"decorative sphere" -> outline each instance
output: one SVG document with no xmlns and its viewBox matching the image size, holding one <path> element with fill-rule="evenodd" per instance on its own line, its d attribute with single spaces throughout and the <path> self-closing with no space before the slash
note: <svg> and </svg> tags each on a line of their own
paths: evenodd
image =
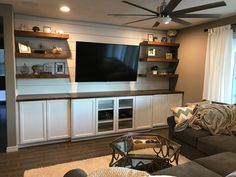
<svg viewBox="0 0 236 177">
<path fill-rule="evenodd" d="M 41 29 L 37 26 L 35 26 L 31 29 L 35 32 L 39 32 L 40 30 Z"/>
</svg>

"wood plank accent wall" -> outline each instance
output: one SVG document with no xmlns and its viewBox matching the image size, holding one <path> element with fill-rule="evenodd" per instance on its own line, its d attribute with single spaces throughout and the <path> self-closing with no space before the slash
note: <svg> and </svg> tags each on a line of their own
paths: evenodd
<svg viewBox="0 0 236 177">
<path fill-rule="evenodd" d="M 62 47 L 64 51 L 69 52 L 70 54 L 69 60 L 57 59 L 53 60 L 32 59 L 17 59 L 17 69 L 26 62 L 32 64 L 40 64 L 65 61 L 68 71 L 69 69 L 70 79 L 58 79 L 54 80 L 50 79 L 17 79 L 17 90 L 18 94 L 35 94 L 58 93 L 85 92 L 108 91 L 134 90 L 161 89 L 168 89 L 169 85 L 168 80 L 161 78 L 156 81 L 156 79 L 138 77 L 137 82 L 116 82 L 78 83 L 75 82 L 75 63 L 76 41 L 83 41 L 107 43 L 124 44 L 139 45 L 140 42 L 147 38 L 148 33 L 156 33 L 159 40 L 164 36 L 166 36 L 166 32 L 162 31 L 155 31 L 149 30 L 115 26 L 72 21 L 68 21 L 55 19 L 34 17 L 21 15 L 16 15 L 15 20 L 15 28 L 18 30 L 21 24 L 25 24 L 29 31 L 34 26 L 39 26 L 41 30 L 45 26 L 50 26 L 53 31 L 61 29 L 62 30 L 70 35 L 70 37 L 65 44 L 60 42 L 60 40 L 40 39 L 42 44 L 47 48 L 55 46 Z M 145 70 L 151 63 L 139 62 L 139 70 Z M 32 49 L 37 49 L 38 47 L 37 43 L 39 38 L 32 39 Z M 24 36 L 19 39 L 25 40 Z"/>
</svg>

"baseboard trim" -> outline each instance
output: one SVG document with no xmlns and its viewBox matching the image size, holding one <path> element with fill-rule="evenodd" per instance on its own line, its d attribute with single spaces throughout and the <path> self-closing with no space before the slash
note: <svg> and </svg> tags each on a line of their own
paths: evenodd
<svg viewBox="0 0 236 177">
<path fill-rule="evenodd" d="M 14 152 L 18 152 L 18 146 L 9 146 L 11 147 L 7 147 L 6 152 L 9 153 Z"/>
</svg>

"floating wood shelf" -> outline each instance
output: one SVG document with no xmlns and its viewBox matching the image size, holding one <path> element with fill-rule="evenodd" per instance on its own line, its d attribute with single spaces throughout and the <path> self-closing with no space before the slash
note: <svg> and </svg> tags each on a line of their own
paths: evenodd
<svg viewBox="0 0 236 177">
<path fill-rule="evenodd" d="M 48 59 L 65 59 L 69 57 L 68 55 L 64 54 L 54 54 L 48 53 L 48 54 L 32 53 L 16 53 L 16 57 L 19 58 L 33 58 Z"/>
<path fill-rule="evenodd" d="M 146 58 L 142 58 L 138 59 L 141 61 L 148 62 L 176 62 L 176 63 L 180 61 L 177 59 L 168 59 L 162 58 L 152 57 L 148 57 Z"/>
<path fill-rule="evenodd" d="M 178 76 L 178 74 L 155 74 L 157 75 L 151 74 L 138 74 L 139 77 L 147 77 L 160 78 L 160 77 L 165 78 L 177 78 Z"/>
<path fill-rule="evenodd" d="M 29 31 L 15 30 L 14 33 L 15 31 L 15 36 L 22 37 L 28 37 L 43 38 L 52 38 L 56 39 L 67 40 L 69 38 L 69 34 L 61 34 L 53 33 L 37 32 Z"/>
<path fill-rule="evenodd" d="M 178 43 L 164 42 L 156 42 L 152 41 L 154 42 L 150 41 L 144 41 L 139 44 L 141 45 L 146 45 L 161 46 L 174 47 L 178 47 L 181 45 Z"/>
<path fill-rule="evenodd" d="M 36 78 L 69 78 L 69 74 L 37 74 L 39 75 L 33 74 L 16 74 L 16 78 L 24 78 L 28 79 L 33 78 L 31 79 Z"/>
</svg>

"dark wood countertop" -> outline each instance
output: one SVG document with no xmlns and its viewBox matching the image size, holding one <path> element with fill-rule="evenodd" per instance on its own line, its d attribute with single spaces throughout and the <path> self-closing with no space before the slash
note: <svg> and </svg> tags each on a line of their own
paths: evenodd
<svg viewBox="0 0 236 177">
<path fill-rule="evenodd" d="M 112 97 L 131 96 L 151 95 L 162 94 L 169 94 L 184 93 L 183 91 L 169 90 L 135 90 L 133 91 L 121 91 L 103 92 L 94 92 L 76 93 L 70 93 L 52 94 L 41 94 L 23 95 L 18 95 L 17 97 L 17 101 L 27 101 L 46 100 L 67 99 L 74 99 L 93 98 Z"/>
</svg>

